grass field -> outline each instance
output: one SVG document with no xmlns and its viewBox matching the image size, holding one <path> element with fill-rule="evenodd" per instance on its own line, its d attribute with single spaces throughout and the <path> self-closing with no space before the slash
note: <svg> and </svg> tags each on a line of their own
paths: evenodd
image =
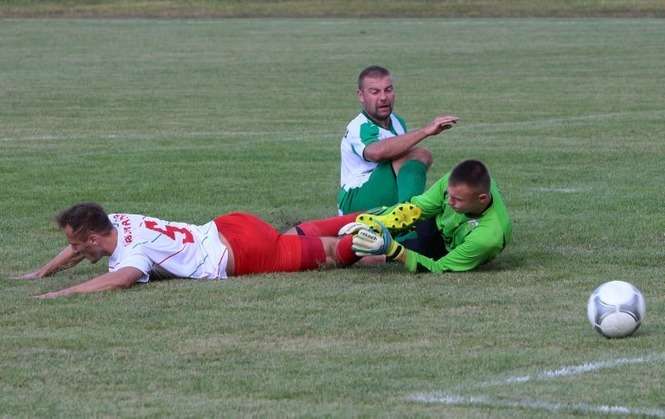
<svg viewBox="0 0 665 419">
<path fill-rule="evenodd" d="M 649 19 L 351 20 L 42 20 L 0 21 L 0 334 L 0 417 L 224 416 L 445 417 L 537 417 L 622 414 L 665 417 L 662 379 L 665 373 L 665 223 L 662 216 L 665 145 L 665 24 Z M 55 212 L 79 200 L 98 200 L 110 211 L 134 212 L 200 224 L 228 210 L 252 210 L 282 229 L 297 220 L 334 214 L 340 141 L 346 123 L 358 112 L 353 83 L 358 72 L 372 62 L 390 67 L 396 76 L 397 110 L 415 128 L 442 111 L 456 114 L 464 120 L 449 133 L 425 142 L 435 155 L 430 183 L 464 157 L 485 160 L 505 194 L 514 221 L 514 242 L 496 261 L 471 274 L 409 275 L 396 266 L 257 276 L 219 282 L 163 281 L 127 290 L 39 302 L 30 296 L 72 284 L 104 271 L 104 263 L 82 266 L 38 283 L 8 279 L 46 261 L 66 243 L 51 221 Z M 647 300 L 647 320 L 634 338 L 607 341 L 591 330 L 585 315 L 586 299 L 596 285 L 611 278 L 629 280 L 642 289 Z"/>
<path fill-rule="evenodd" d="M 3 0 L 0 4 L 0 17 L 95 17 L 120 18 L 133 17 L 181 18 L 222 17 L 426 17 L 643 17 L 665 17 L 665 3 L 661 0 L 368 0 L 362 1 L 346 0 L 131 0 Z"/>
</svg>

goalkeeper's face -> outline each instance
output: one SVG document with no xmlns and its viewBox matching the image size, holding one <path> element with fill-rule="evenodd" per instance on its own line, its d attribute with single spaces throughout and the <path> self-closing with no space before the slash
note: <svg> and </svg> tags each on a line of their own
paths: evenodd
<svg viewBox="0 0 665 419">
<path fill-rule="evenodd" d="M 447 189 L 448 195 L 448 204 L 458 213 L 473 215 L 480 215 L 487 207 L 491 201 L 489 194 L 480 191 L 465 183 L 458 183 L 456 184 L 449 184 Z"/>
</svg>

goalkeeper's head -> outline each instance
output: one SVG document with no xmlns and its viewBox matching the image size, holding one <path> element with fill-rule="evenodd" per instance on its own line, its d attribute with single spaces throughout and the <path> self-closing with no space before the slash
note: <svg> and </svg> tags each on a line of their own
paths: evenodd
<svg viewBox="0 0 665 419">
<path fill-rule="evenodd" d="M 481 161 L 475 160 L 465 160 L 454 167 L 449 176 L 447 192 L 448 198 L 448 203 L 456 212 L 467 214 L 471 216 L 479 216 L 491 203 L 492 199 L 490 191 L 491 180 L 489 172 L 487 168 Z"/>
</svg>

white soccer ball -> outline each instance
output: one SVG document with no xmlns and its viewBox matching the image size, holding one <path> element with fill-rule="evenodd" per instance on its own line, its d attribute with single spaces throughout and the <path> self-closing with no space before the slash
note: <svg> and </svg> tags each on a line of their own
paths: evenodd
<svg viewBox="0 0 665 419">
<path fill-rule="evenodd" d="M 629 336 L 637 330 L 645 316 L 646 305 L 642 293 L 630 283 L 622 281 L 609 281 L 596 288 L 588 300 L 587 311 L 588 318 L 594 329 L 607 338 L 619 338 Z"/>
</svg>

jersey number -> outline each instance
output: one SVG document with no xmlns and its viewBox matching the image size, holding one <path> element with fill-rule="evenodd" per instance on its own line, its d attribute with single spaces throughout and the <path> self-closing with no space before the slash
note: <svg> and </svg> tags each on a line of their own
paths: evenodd
<svg viewBox="0 0 665 419">
<path fill-rule="evenodd" d="M 158 226 L 156 221 L 146 220 L 145 223 L 145 227 L 149 229 L 163 234 L 167 236 L 173 240 L 176 240 L 175 233 L 179 233 L 183 235 L 182 244 L 190 243 L 194 243 L 194 239 L 191 232 L 185 228 L 168 225 L 164 228 Z"/>
</svg>

